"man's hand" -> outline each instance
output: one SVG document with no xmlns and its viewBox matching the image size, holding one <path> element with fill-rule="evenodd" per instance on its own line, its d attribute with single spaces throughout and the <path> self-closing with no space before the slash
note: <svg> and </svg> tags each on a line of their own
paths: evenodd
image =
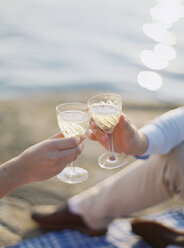
<svg viewBox="0 0 184 248">
<path fill-rule="evenodd" d="M 123 152 L 128 155 L 140 155 L 144 153 L 147 149 L 148 145 L 148 141 L 146 136 L 137 129 L 133 123 L 129 120 L 127 116 L 121 116 L 119 121 L 113 132 L 114 146 L 114 150 L 119 153 Z M 99 128 L 94 122 L 92 119 L 91 123 L 91 127 L 92 133 L 89 137 L 91 140 L 95 140 L 97 141 L 103 146 L 107 149 L 108 149 L 108 138 L 104 131 Z"/>
</svg>

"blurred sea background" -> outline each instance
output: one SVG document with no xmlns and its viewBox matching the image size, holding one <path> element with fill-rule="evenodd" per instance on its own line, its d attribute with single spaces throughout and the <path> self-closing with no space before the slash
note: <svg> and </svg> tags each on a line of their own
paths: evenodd
<svg viewBox="0 0 184 248">
<path fill-rule="evenodd" d="M 142 0 L 138 2 L 131 0 L 128 1 L 120 0 L 28 0 L 1 0 L 0 5 L 0 99 L 8 98 L 30 94 L 41 94 L 45 92 L 52 92 L 68 90 L 76 90 L 84 89 L 116 91 L 121 92 L 122 96 L 128 99 L 162 102 L 182 103 L 184 99 L 184 65 L 183 61 L 184 55 L 184 22 L 183 18 L 175 18 L 169 27 L 169 31 L 175 39 L 171 44 L 175 50 L 176 55 L 163 69 L 155 70 L 146 67 L 140 57 L 141 52 L 145 50 L 152 50 L 156 44 L 156 40 L 149 37 L 143 31 L 143 25 L 153 22 L 153 15 L 150 14 L 150 9 L 161 3 L 165 3 L 165 1 Z M 157 71 L 162 78 L 163 84 L 152 90 L 141 86 L 138 82 L 137 77 L 140 71 Z M 176 0 L 168 0 L 167 4 L 183 4 Z M 181 5 L 180 17 L 184 17 Z"/>
<path fill-rule="evenodd" d="M 0 7 L 0 147 L 0 165 L 23 152 L 27 148 L 59 132 L 59 128 L 57 123 L 55 107 L 62 102 L 75 101 L 85 102 L 93 95 L 99 92 L 117 92 L 123 97 L 123 112 L 128 115 L 138 128 L 163 113 L 184 103 L 184 12 L 183 1 L 177 0 L 72 0 L 0 0 Z M 102 169 L 98 164 L 97 159 L 104 152 L 104 148 L 96 142 L 86 139 L 84 149 L 82 153 L 77 160 L 78 165 L 88 171 L 89 175 L 88 180 L 74 186 L 63 183 L 55 177 L 42 182 L 28 184 L 16 189 L 7 196 L 0 199 L 0 246 L 6 246 L 43 234 L 37 225 L 30 217 L 31 207 L 35 205 L 57 205 L 64 204 L 68 198 L 107 178 L 118 171 Z M 180 200 L 176 198 L 137 215 L 143 215 L 180 204 Z M 127 165 L 135 161 L 135 157 L 129 155 Z"/>
</svg>

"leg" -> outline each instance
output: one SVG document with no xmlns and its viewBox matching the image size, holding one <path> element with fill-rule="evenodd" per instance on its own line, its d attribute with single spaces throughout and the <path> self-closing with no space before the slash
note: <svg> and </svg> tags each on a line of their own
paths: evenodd
<svg viewBox="0 0 184 248">
<path fill-rule="evenodd" d="M 119 217 L 128 216 L 137 211 L 153 206 L 166 200 L 178 193 L 184 199 L 184 181 L 183 177 L 184 173 L 184 142 L 166 155 L 162 156 L 152 156 L 147 160 L 140 160 L 135 162 L 131 165 L 95 186 L 87 190 L 76 196 L 72 197 L 69 201 L 69 205 L 75 204 L 77 207 L 77 215 L 71 213 L 70 211 L 61 209 L 43 213 L 43 210 L 32 215 L 33 219 L 43 226 L 50 226 L 52 230 L 57 228 L 61 229 L 72 224 L 74 221 L 74 217 L 76 223 L 75 228 L 80 221 L 78 217 L 82 218 L 82 226 L 87 229 L 92 229 L 91 236 L 93 231 L 94 230 L 105 230 L 108 225 L 114 218 Z M 66 213 L 68 217 L 65 219 Z M 104 233 L 103 231 L 99 233 Z"/>
<path fill-rule="evenodd" d="M 180 194 L 184 198 L 184 182 L 183 178 L 184 170 L 184 143 L 183 143 L 168 154 L 163 156 L 153 156 L 146 160 L 140 160 L 135 162 L 126 168 L 92 188 L 76 196 L 77 197 L 81 215 L 89 226 L 96 228 L 104 228 L 115 218 L 128 216 L 133 213 L 155 205 L 164 201 L 170 198 L 176 194 Z"/>
</svg>

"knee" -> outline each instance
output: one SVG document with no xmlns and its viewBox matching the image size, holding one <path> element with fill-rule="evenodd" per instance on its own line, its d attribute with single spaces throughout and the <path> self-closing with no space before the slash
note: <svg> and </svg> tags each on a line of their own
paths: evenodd
<svg viewBox="0 0 184 248">
<path fill-rule="evenodd" d="M 180 194 L 178 195 L 184 194 L 184 142 L 172 150 L 166 155 L 162 156 L 165 158 L 165 164 L 163 172 L 163 182 L 166 189 L 171 196 L 172 196 L 176 194 Z"/>
<path fill-rule="evenodd" d="M 176 147 L 172 150 L 170 152 L 168 155 L 168 162 L 169 166 L 180 171 L 181 174 L 184 175 L 184 142 L 181 143 L 181 144 Z"/>
</svg>

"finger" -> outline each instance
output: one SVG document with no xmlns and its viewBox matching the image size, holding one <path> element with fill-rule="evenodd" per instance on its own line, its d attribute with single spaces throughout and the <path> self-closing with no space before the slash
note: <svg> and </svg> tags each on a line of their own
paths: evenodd
<svg viewBox="0 0 184 248">
<path fill-rule="evenodd" d="M 58 133 L 50 137 L 50 139 L 52 139 L 63 138 L 65 136 L 61 133 L 62 132 Z"/>
<path fill-rule="evenodd" d="M 86 133 L 86 138 L 87 136 L 90 140 L 90 138 L 93 134 L 91 129 L 89 128 Z"/>
<path fill-rule="evenodd" d="M 58 150 L 63 150 L 76 147 L 82 142 L 83 138 L 83 135 L 82 137 L 80 136 L 77 136 L 69 138 L 56 139 L 52 139 L 51 142 L 51 144 L 52 142 L 51 147 Z"/>
<path fill-rule="evenodd" d="M 92 132 L 93 130 L 93 135 L 94 135 L 96 140 L 102 144 L 107 150 L 108 146 L 108 138 L 106 134 L 101 130 L 99 128 L 97 129 L 93 129 Z"/>
<path fill-rule="evenodd" d="M 69 149 L 60 151 L 57 152 L 56 157 L 60 162 L 67 161 L 65 160 L 70 160 L 71 158 L 71 161 L 75 160 L 79 154 L 81 154 L 82 151 L 84 147 L 84 145 L 82 142 L 80 145 L 74 148 Z"/>
<path fill-rule="evenodd" d="M 82 141 L 86 139 L 86 136 L 84 135 L 78 136 L 81 138 L 81 142 Z"/>
<path fill-rule="evenodd" d="M 79 149 L 74 148 L 66 150 L 61 151 L 57 151 L 54 155 L 54 160 L 58 160 L 57 161 L 54 166 L 53 169 L 55 169 L 55 174 L 57 174 L 61 172 L 67 165 L 71 163 L 77 159 L 78 155 L 80 155 L 81 152 L 83 148 L 83 144 L 81 143 L 78 148 Z"/>
<path fill-rule="evenodd" d="M 108 138 L 104 131 L 98 127 L 95 123 L 93 119 L 92 118 L 90 125 L 91 123 L 91 127 L 92 133 L 89 138 L 92 140 L 98 141 L 99 143 L 107 149 L 108 147 Z"/>
<path fill-rule="evenodd" d="M 87 133 L 87 137 L 91 140 L 96 141 L 98 141 L 95 135 L 94 135 L 92 130 L 89 130 L 91 131 Z"/>
<path fill-rule="evenodd" d="M 64 161 L 63 159 L 59 160 L 58 160 L 56 168 L 57 169 L 56 174 L 59 174 L 65 167 L 73 162 L 77 159 L 77 156 L 69 156 L 71 157 L 67 157 Z"/>
<path fill-rule="evenodd" d="M 126 117 L 128 116 L 121 116 L 119 121 L 116 127 L 115 128 L 114 133 L 117 133 L 117 135 L 121 135 L 120 136 L 125 134 L 130 129 L 132 125 L 128 118 Z"/>
<path fill-rule="evenodd" d="M 95 135 L 92 133 L 89 135 L 88 134 L 88 138 L 91 140 L 96 141 L 97 140 Z"/>
<path fill-rule="evenodd" d="M 125 118 L 122 114 L 119 119 L 119 121 L 115 128 L 122 128 L 124 123 Z"/>
<path fill-rule="evenodd" d="M 94 128 L 92 129 L 97 128 L 99 127 L 96 125 L 94 120 L 92 119 L 91 118 L 90 123 L 91 128 Z"/>
<path fill-rule="evenodd" d="M 127 115 L 123 115 L 125 116 L 121 116 L 121 119 L 119 123 L 118 122 L 119 126 L 119 127 L 123 128 L 127 128 L 131 126 L 136 126 L 134 124 Z"/>
</svg>

